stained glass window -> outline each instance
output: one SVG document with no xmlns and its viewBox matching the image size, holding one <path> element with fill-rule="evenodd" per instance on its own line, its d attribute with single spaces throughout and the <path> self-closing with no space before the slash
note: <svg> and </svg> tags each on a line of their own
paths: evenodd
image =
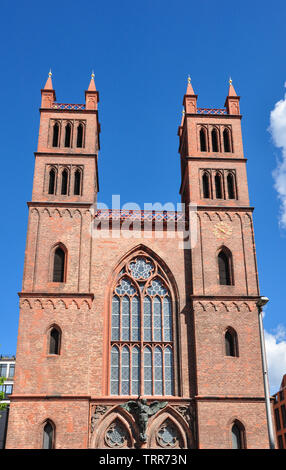
<svg viewBox="0 0 286 470">
<path fill-rule="evenodd" d="M 155 261 L 146 256 L 141 255 L 133 258 L 121 268 L 111 301 L 111 354 L 110 391 L 111 395 L 174 395 L 174 362 L 173 357 L 174 353 L 173 336 L 174 321 L 172 307 L 171 291 L 168 279 Z"/>
</svg>

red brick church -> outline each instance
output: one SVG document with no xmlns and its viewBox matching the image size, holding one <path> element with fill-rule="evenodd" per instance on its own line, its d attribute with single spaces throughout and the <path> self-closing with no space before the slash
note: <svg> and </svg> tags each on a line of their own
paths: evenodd
<svg viewBox="0 0 286 470">
<path fill-rule="evenodd" d="M 68 104 L 58 103 L 50 73 L 42 94 L 38 147 L 36 152 L 32 200 L 28 203 L 29 215 L 22 290 L 20 294 L 20 314 L 14 391 L 12 396 L 6 448 L 55 448 L 59 449 L 184 448 L 268 448 L 268 443 L 257 308 L 259 290 L 252 213 L 249 201 L 245 158 L 243 152 L 239 98 L 230 82 L 224 109 L 198 108 L 197 99 L 189 78 L 183 101 L 184 109 L 178 132 L 181 169 L 181 197 L 183 211 L 99 209 L 97 205 L 99 137 L 98 97 L 93 74 L 85 97 L 85 104 Z"/>
</svg>

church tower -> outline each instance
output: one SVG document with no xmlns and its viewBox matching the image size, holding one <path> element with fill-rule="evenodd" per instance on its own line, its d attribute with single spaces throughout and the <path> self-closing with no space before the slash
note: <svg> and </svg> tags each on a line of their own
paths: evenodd
<svg viewBox="0 0 286 470">
<path fill-rule="evenodd" d="M 52 435 L 58 434 L 58 443 L 61 448 L 61 428 L 58 424 L 73 409 L 73 416 L 67 419 L 64 426 L 68 437 L 67 447 L 88 447 L 89 402 L 87 398 L 89 374 L 88 368 L 89 352 L 85 341 L 92 326 L 89 315 L 94 296 L 90 289 L 90 260 L 91 244 L 90 229 L 91 217 L 89 209 L 96 203 L 98 188 L 97 160 L 98 156 L 100 127 L 97 110 L 99 97 L 92 74 L 89 86 L 85 94 L 85 104 L 57 103 L 51 72 L 41 93 L 40 122 L 38 144 L 35 154 L 35 164 L 32 199 L 28 204 L 29 214 L 22 290 L 20 294 L 20 311 L 17 353 L 17 366 L 18 372 L 14 390 L 15 401 L 11 407 L 10 428 L 6 447 L 29 448 L 47 446 Z M 32 421 L 43 429 L 37 437 Z M 73 434 L 72 429 L 77 420 L 80 431 Z M 13 429 L 16 422 L 22 429 L 20 435 Z M 25 427 L 19 417 L 26 410 Z"/>
<path fill-rule="evenodd" d="M 171 450 L 177 448 L 268 448 L 257 308 L 259 292 L 252 215 L 248 194 L 245 157 L 243 153 L 239 99 L 231 83 L 223 109 L 199 108 L 190 80 L 184 98 L 184 111 L 179 131 L 181 170 L 181 199 L 187 208 L 196 206 L 196 230 L 191 230 L 191 244 L 181 243 L 193 221 L 188 220 L 188 211 L 98 209 L 96 205 L 98 186 L 97 166 L 99 147 L 98 96 L 93 73 L 83 104 L 57 103 L 50 73 L 42 93 L 38 147 L 36 152 L 32 200 L 28 203 L 29 213 L 23 281 L 20 297 L 20 313 L 15 375 L 6 448 L 108 449 L 155 448 Z"/>
<path fill-rule="evenodd" d="M 197 226 L 196 237 L 191 253 L 191 284 L 190 293 L 193 328 L 193 346 L 196 374 L 194 387 L 200 448 L 232 447 L 231 441 L 240 447 L 267 446 L 266 420 L 257 307 L 256 303 L 259 297 L 259 289 L 252 215 L 253 209 L 249 204 L 245 157 L 243 151 L 239 99 L 230 80 L 224 109 L 198 108 L 196 95 L 189 78 L 183 101 L 183 116 L 178 132 L 180 141 L 179 150 L 181 161 L 181 200 L 188 208 L 189 204 L 196 207 Z"/>
</svg>

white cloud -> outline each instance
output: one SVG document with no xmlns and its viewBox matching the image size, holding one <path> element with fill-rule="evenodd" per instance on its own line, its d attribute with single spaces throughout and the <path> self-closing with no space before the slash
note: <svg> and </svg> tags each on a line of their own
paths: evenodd
<svg viewBox="0 0 286 470">
<path fill-rule="evenodd" d="M 286 228 L 286 93 L 283 99 L 278 101 L 275 105 L 273 109 L 270 114 L 270 123 L 269 130 L 272 136 L 273 141 L 275 146 L 281 149 L 282 156 L 282 160 L 278 161 L 276 169 L 273 171 L 273 175 L 275 183 L 275 188 L 278 192 L 278 196 L 281 202 L 281 207 L 280 222 L 283 227 Z M 284 85 L 286 87 L 286 81 Z"/>
<path fill-rule="evenodd" d="M 284 325 L 281 324 L 271 333 L 264 331 L 265 339 L 265 344 L 269 376 L 270 392 L 271 394 L 276 393 L 279 389 L 282 379 L 283 375 L 286 374 L 286 329 Z"/>
</svg>

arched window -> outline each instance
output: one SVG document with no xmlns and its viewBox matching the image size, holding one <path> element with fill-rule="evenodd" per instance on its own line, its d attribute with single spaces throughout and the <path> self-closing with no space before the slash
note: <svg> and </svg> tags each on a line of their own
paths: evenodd
<svg viewBox="0 0 286 470">
<path fill-rule="evenodd" d="M 210 198 L 210 177 L 209 173 L 205 172 L 204 171 L 202 179 L 203 193 L 203 198 Z"/>
<path fill-rule="evenodd" d="M 71 147 L 71 129 L 72 131 L 71 124 L 69 123 L 67 123 L 65 129 L 65 147 Z"/>
<path fill-rule="evenodd" d="M 223 132 L 223 138 L 224 148 L 224 152 L 231 152 L 231 138 L 229 129 L 225 128 Z"/>
<path fill-rule="evenodd" d="M 217 172 L 215 175 L 215 186 L 216 198 L 218 199 L 222 199 L 222 178 L 221 174 Z"/>
<path fill-rule="evenodd" d="M 59 247 L 58 246 L 54 252 L 53 269 L 53 276 L 52 278 L 53 282 L 65 282 L 66 254 L 63 248 Z"/>
<path fill-rule="evenodd" d="M 219 152 L 219 146 L 218 133 L 217 129 L 213 128 L 211 133 L 212 145 L 212 151 L 215 152 Z"/>
<path fill-rule="evenodd" d="M 42 448 L 45 449 L 52 449 L 54 448 L 55 432 L 55 428 L 51 421 L 49 419 L 45 424 L 43 430 L 43 437 Z"/>
<path fill-rule="evenodd" d="M 207 140 L 206 129 L 202 128 L 200 130 L 200 150 L 203 151 L 207 151 Z"/>
<path fill-rule="evenodd" d="M 235 199 L 235 184 L 234 175 L 232 173 L 228 173 L 227 178 L 228 195 L 229 199 Z"/>
<path fill-rule="evenodd" d="M 226 332 L 225 335 L 225 355 L 227 356 L 238 357 L 238 343 L 237 336 L 236 332 L 232 329 L 229 328 Z"/>
<path fill-rule="evenodd" d="M 231 429 L 232 445 L 232 449 L 241 449 L 246 448 L 245 435 L 245 431 L 244 427 L 239 421 L 235 421 Z"/>
<path fill-rule="evenodd" d="M 143 395 L 174 395 L 174 321 L 171 294 L 171 288 L 168 280 L 162 272 L 156 262 L 145 255 L 141 254 L 127 262 L 121 272 L 112 295 L 111 310 L 111 354 L 110 391 L 111 395 L 132 395 L 136 396 Z"/>
<path fill-rule="evenodd" d="M 225 249 L 223 249 L 219 252 L 218 257 L 219 281 L 220 285 L 233 285 L 233 275 L 232 260 L 232 256 L 230 251 Z"/>
<path fill-rule="evenodd" d="M 61 335 L 60 330 L 56 327 L 54 327 L 50 330 L 49 335 L 49 354 L 59 355 L 60 353 L 60 349 Z"/>
<path fill-rule="evenodd" d="M 78 148 L 82 148 L 83 146 L 83 138 L 84 128 L 82 123 L 80 123 L 77 128 L 77 146 Z"/>
<path fill-rule="evenodd" d="M 67 169 L 64 169 L 62 172 L 61 190 L 61 194 L 63 195 L 67 195 L 68 185 L 68 173 Z"/>
<path fill-rule="evenodd" d="M 59 145 L 59 133 L 60 127 L 59 129 L 59 124 L 60 123 L 56 122 L 53 127 L 53 135 L 52 146 L 54 147 L 58 147 Z"/>
<path fill-rule="evenodd" d="M 76 170 L 74 174 L 74 195 L 80 195 L 81 193 L 81 172 L 80 170 Z"/>
<path fill-rule="evenodd" d="M 49 179 L 48 194 L 55 194 L 55 190 L 56 186 L 55 184 L 56 180 L 56 173 L 54 168 L 52 168 L 49 173 Z"/>
</svg>

